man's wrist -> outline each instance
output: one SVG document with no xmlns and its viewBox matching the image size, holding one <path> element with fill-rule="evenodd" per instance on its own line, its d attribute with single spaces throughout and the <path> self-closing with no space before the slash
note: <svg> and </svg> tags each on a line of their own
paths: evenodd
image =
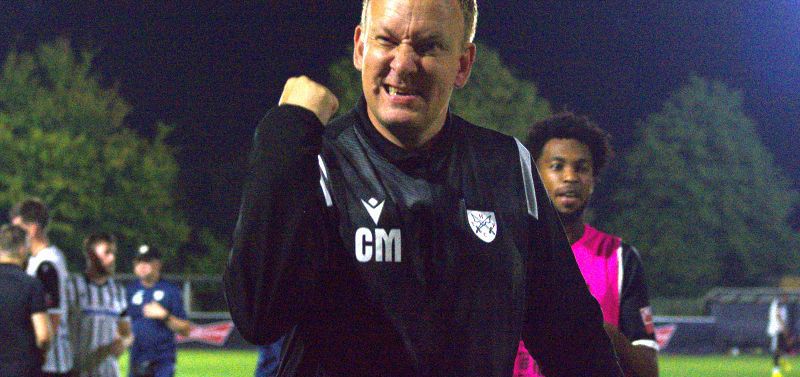
<svg viewBox="0 0 800 377">
<path fill-rule="evenodd" d="M 164 322 L 168 322 L 170 318 L 173 315 L 169 312 L 168 311 L 164 317 L 163 317 L 162 321 Z"/>
</svg>

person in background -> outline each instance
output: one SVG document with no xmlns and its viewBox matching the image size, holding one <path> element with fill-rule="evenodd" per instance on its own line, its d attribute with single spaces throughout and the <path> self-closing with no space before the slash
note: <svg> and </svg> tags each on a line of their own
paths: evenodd
<svg viewBox="0 0 800 377">
<path fill-rule="evenodd" d="M 781 366 L 781 359 L 782 353 L 788 348 L 789 332 L 789 320 L 788 295 L 784 293 L 778 297 L 774 298 L 771 303 L 769 308 L 767 333 L 770 338 L 770 351 L 773 356 L 773 362 L 772 377 L 782 377 Z"/>
<path fill-rule="evenodd" d="M 51 329 L 53 333 L 53 340 L 42 369 L 45 376 L 71 376 L 73 367 L 73 355 L 69 333 L 66 293 L 66 286 L 68 275 L 65 259 L 59 248 L 50 243 L 47 233 L 50 217 L 48 207 L 41 201 L 37 199 L 27 199 L 13 206 L 8 215 L 12 223 L 20 227 L 26 231 L 31 255 L 28 261 L 26 272 L 40 280 L 45 288 L 45 301 L 47 306 Z"/>
<path fill-rule="evenodd" d="M 101 232 L 92 234 L 84 239 L 83 244 L 86 266 L 85 273 L 72 275 L 68 282 L 67 293 L 70 323 L 70 333 L 73 338 L 73 349 L 75 353 L 75 372 L 82 377 L 119 377 L 120 373 L 117 359 L 133 341 L 130 322 L 127 316 L 127 299 L 124 287 L 116 282 L 114 278 L 117 248 L 116 239 L 113 235 Z"/>
<path fill-rule="evenodd" d="M 527 144 L 552 202 L 564 226 L 576 260 L 590 291 L 599 303 L 603 313 L 604 326 L 612 342 L 626 376 L 658 377 L 657 353 L 658 346 L 655 340 L 654 327 L 644 271 L 638 251 L 616 236 L 599 231 L 584 221 L 584 212 L 591 198 L 600 173 L 605 167 L 612 153 L 608 134 L 586 118 L 566 111 L 534 124 L 530 130 Z M 514 376 L 536 376 L 538 367 L 535 361 L 530 360 L 525 347 L 521 345 Z"/>
<path fill-rule="evenodd" d="M 153 246 L 141 245 L 134 259 L 134 272 L 139 280 L 128 286 L 128 314 L 132 323 L 134 340 L 130 350 L 130 360 L 129 365 L 131 377 L 174 377 L 176 358 L 176 346 L 175 333 L 188 337 L 192 324 L 187 320 L 180 289 L 173 284 L 161 279 L 162 262 L 159 250 Z"/>
<path fill-rule="evenodd" d="M 46 310 L 44 289 L 40 281 L 26 274 L 22 268 L 29 254 L 25 231 L 18 226 L 4 225 L 0 229 L 0 324 L 0 376 L 9 377 L 37 377 L 41 375 L 42 361 L 51 341 L 51 337 Z"/>
</svg>

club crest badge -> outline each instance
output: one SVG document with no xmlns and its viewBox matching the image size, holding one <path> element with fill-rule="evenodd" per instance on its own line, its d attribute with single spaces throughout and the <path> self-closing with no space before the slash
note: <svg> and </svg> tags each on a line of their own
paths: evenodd
<svg viewBox="0 0 800 377">
<path fill-rule="evenodd" d="M 143 302 L 144 291 L 143 290 L 139 290 L 132 296 L 131 301 L 134 305 L 141 305 Z"/>
<path fill-rule="evenodd" d="M 467 217 L 470 227 L 476 236 L 486 243 L 490 243 L 495 239 L 498 228 L 496 218 L 494 212 L 490 212 L 467 210 Z"/>
</svg>

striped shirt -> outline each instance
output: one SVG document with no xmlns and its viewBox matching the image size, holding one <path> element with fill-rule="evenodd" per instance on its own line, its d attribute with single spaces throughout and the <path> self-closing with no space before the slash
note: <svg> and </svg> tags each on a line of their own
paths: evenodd
<svg viewBox="0 0 800 377">
<path fill-rule="evenodd" d="M 75 351 L 76 371 L 80 377 L 116 377 L 120 376 L 118 361 L 113 355 L 109 355 L 100 360 L 92 356 L 99 347 L 110 345 L 118 335 L 117 330 L 119 320 L 129 320 L 126 316 L 127 303 L 125 290 L 124 286 L 117 283 L 113 278 L 109 278 L 104 284 L 99 285 L 91 281 L 83 274 L 73 274 L 68 281 L 67 297 L 70 313 L 70 329 L 73 334 L 73 346 Z"/>
<path fill-rule="evenodd" d="M 28 275 L 36 277 L 41 280 L 44 285 L 48 310 L 48 314 L 60 315 L 60 321 L 47 354 L 42 370 L 49 373 L 68 373 L 73 367 L 73 359 L 67 319 L 66 292 L 66 285 L 68 274 L 63 254 L 56 246 L 51 245 L 30 256 L 26 270 Z"/>
</svg>

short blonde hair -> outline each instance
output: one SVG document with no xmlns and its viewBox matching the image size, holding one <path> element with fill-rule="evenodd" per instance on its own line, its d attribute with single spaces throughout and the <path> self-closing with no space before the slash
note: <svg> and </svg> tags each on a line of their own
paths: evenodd
<svg viewBox="0 0 800 377">
<path fill-rule="evenodd" d="M 465 33 L 463 41 L 465 43 L 471 43 L 474 39 L 476 30 L 478 14 L 477 5 L 477 0 L 458 0 L 462 14 L 464 19 Z M 366 27 L 368 15 L 368 8 L 371 0 L 363 0 L 362 10 L 360 24 L 362 28 Z"/>
</svg>

